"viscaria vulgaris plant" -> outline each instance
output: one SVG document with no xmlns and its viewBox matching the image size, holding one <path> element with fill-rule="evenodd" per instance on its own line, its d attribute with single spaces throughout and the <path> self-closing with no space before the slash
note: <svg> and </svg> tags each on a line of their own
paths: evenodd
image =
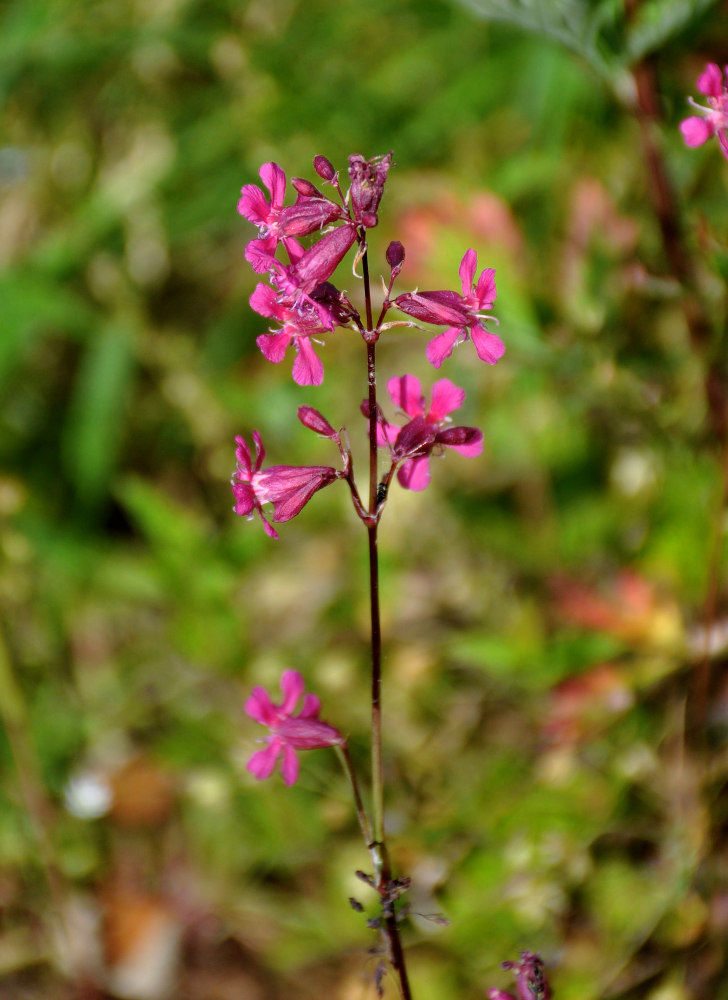
<svg viewBox="0 0 728 1000">
<path fill-rule="evenodd" d="M 311 406 L 300 406 L 297 415 L 302 425 L 332 444 L 336 465 L 265 465 L 265 450 L 258 430 L 252 432 L 253 450 L 243 436 L 236 438 L 236 468 L 231 481 L 237 515 L 258 517 L 270 538 L 279 538 L 274 525 L 293 519 L 319 490 L 343 480 L 368 537 L 371 640 L 371 789 L 368 809 L 341 730 L 319 718 L 321 707 L 317 696 L 304 694 L 305 680 L 297 670 L 285 670 L 281 679 L 282 701 L 278 705 L 261 686 L 254 689 L 245 706 L 248 716 L 268 729 L 265 746 L 250 757 L 248 769 L 256 779 L 270 778 L 279 763 L 284 782 L 292 786 L 299 774 L 298 751 L 334 747 L 350 782 L 355 808 L 373 872 L 356 874 L 378 894 L 379 915 L 367 923 L 382 935 L 381 959 L 373 976 L 380 995 L 387 964 L 393 968 L 403 999 L 412 996 L 399 929 L 400 899 L 410 885 L 409 877 L 392 871 L 384 823 L 384 782 L 382 736 L 382 640 L 380 622 L 378 529 L 393 482 L 410 491 L 423 491 L 430 481 L 432 458 L 454 452 L 473 458 L 483 450 L 483 435 L 477 427 L 453 425 L 452 414 L 463 406 L 466 392 L 447 378 L 437 379 L 428 391 L 413 374 L 393 374 L 386 382 L 394 416 L 389 420 L 378 395 L 376 348 L 379 340 L 395 327 L 441 327 L 426 345 L 426 358 L 438 370 L 459 345 L 469 340 L 479 359 L 493 366 L 505 352 L 504 343 L 488 324 L 498 324 L 490 312 L 496 300 L 495 271 L 489 267 L 478 273 L 476 251 L 467 248 L 459 266 L 460 290 L 412 290 L 393 294 L 405 262 L 405 247 L 395 240 L 385 250 L 384 298 L 375 318 L 370 277 L 368 234 L 377 224 L 379 208 L 392 160 L 392 153 L 366 160 L 362 155 L 349 156 L 347 191 L 343 189 L 338 172 L 324 155 L 313 158 L 317 182 L 293 178 L 294 202 L 286 206 L 287 177 L 276 163 L 264 163 L 259 174 L 266 191 L 251 183 L 243 187 L 237 210 L 258 228 L 258 236 L 248 244 L 244 255 L 256 273 L 264 277 L 250 297 L 251 308 L 272 324 L 256 341 L 266 359 L 279 364 L 291 350 L 293 380 L 299 385 L 321 385 L 325 369 L 316 347 L 338 328 L 362 345 L 367 392 L 361 404 L 362 428 L 368 439 L 368 484 L 360 493 L 347 433 Z M 506 965 L 516 970 L 519 997 L 547 1000 L 549 994 L 539 957 L 524 951 L 521 962 Z M 329 280 L 349 253 L 362 284 L 363 311 Z"/>
</svg>

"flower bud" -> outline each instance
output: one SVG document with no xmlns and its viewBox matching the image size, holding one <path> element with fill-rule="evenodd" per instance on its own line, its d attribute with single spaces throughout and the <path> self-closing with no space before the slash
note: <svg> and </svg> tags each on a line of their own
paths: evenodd
<svg viewBox="0 0 728 1000">
<path fill-rule="evenodd" d="M 392 241 L 387 248 L 385 256 L 388 264 L 392 271 L 394 276 L 399 273 L 403 264 L 405 257 L 405 249 L 402 243 L 398 241 Z"/>
<path fill-rule="evenodd" d="M 313 162 L 313 167 L 316 173 L 323 179 L 330 182 L 334 181 L 336 174 L 333 166 L 329 160 L 323 155 L 315 155 Z"/>
<path fill-rule="evenodd" d="M 333 440 L 338 440 L 339 435 L 321 413 L 312 407 L 308 406 L 300 406 L 298 409 L 298 418 L 303 425 L 316 433 Z"/>
<path fill-rule="evenodd" d="M 292 178 L 291 183 L 295 190 L 304 197 L 324 197 L 322 193 L 309 181 L 307 179 L 297 178 Z"/>
</svg>

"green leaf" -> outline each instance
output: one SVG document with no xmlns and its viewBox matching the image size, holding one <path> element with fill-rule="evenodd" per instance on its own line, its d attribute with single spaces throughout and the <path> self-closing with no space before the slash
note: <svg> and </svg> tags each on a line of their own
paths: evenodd
<svg viewBox="0 0 728 1000">
<path fill-rule="evenodd" d="M 628 64 L 637 63 L 646 56 L 656 51 L 696 24 L 708 10 L 717 5 L 717 0 L 653 0 L 649 0 L 638 7 L 634 18 L 628 26 L 626 42 L 626 55 Z"/>
<path fill-rule="evenodd" d="M 583 58 L 602 76 L 610 76 L 610 66 L 614 59 L 608 58 L 609 52 L 600 36 L 603 27 L 615 19 L 617 12 L 612 0 L 603 0 L 595 4 L 579 0 L 459 0 L 485 20 L 504 22 L 560 43 Z"/>
<path fill-rule="evenodd" d="M 128 329 L 116 323 L 111 323 L 92 338 L 80 369 L 71 401 L 68 421 L 64 430 L 64 456 L 69 473 L 83 503 L 94 506 L 107 491 L 107 485 L 118 459 L 124 420 L 123 410 L 133 369 L 132 336 Z"/>
</svg>

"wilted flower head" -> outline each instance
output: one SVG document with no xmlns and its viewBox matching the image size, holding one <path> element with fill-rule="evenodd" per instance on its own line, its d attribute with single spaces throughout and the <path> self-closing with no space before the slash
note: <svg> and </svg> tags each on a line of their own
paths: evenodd
<svg viewBox="0 0 728 1000">
<path fill-rule="evenodd" d="M 459 268 L 462 290 L 462 295 L 450 290 L 417 292 L 400 295 L 393 302 L 403 312 L 419 320 L 436 325 L 445 325 L 449 328 L 431 340 L 427 347 L 427 358 L 438 369 L 446 357 L 450 357 L 455 344 L 471 338 L 479 358 L 490 364 L 495 364 L 505 351 L 505 346 L 498 336 L 489 332 L 484 321 L 495 318 L 483 311 L 490 309 L 496 299 L 495 270 L 489 267 L 482 271 L 475 286 L 474 281 L 477 264 L 477 254 L 472 248 L 465 253 Z"/>
<path fill-rule="evenodd" d="M 717 64 L 709 62 L 697 81 L 697 89 L 707 97 L 708 108 L 699 104 L 689 97 L 689 102 L 699 113 L 700 117 L 692 116 L 682 121 L 680 127 L 686 144 L 692 148 L 701 145 L 713 135 L 717 136 L 723 154 L 728 158 L 728 90 L 723 73 Z M 728 83 L 728 67 L 726 67 L 726 80 Z"/>
<path fill-rule="evenodd" d="M 392 159 L 392 152 L 382 156 L 378 156 L 368 160 L 358 154 L 349 156 L 350 199 L 355 221 L 366 228 L 374 228 L 378 222 L 377 212 Z"/>
<path fill-rule="evenodd" d="M 339 731 L 319 719 L 320 701 L 314 694 L 305 694 L 301 711 L 294 715 L 294 710 L 304 692 L 304 679 L 296 670 L 285 670 L 280 678 L 283 700 L 280 705 L 273 703 L 268 693 L 263 687 L 256 686 L 246 703 L 245 710 L 249 717 L 270 729 L 265 748 L 254 753 L 247 764 L 247 770 L 259 780 L 269 777 L 273 772 L 279 758 L 283 757 L 281 771 L 286 785 L 293 785 L 298 778 L 299 766 L 296 751 L 315 749 L 343 745 L 345 740 Z"/>
<path fill-rule="evenodd" d="M 544 964 L 539 955 L 528 951 L 523 951 L 518 962 L 506 961 L 501 964 L 504 969 L 510 969 L 515 971 L 517 996 L 518 1000 L 551 1000 L 551 991 L 545 975 Z M 488 996 L 489 1000 L 517 1000 L 511 994 L 497 989 L 489 990 Z"/>
</svg>

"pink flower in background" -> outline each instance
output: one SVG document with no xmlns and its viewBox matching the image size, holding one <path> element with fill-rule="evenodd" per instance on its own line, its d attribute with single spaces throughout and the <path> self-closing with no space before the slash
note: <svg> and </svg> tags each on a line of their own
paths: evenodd
<svg viewBox="0 0 728 1000">
<path fill-rule="evenodd" d="M 291 786 L 296 782 L 299 772 L 298 751 L 343 745 L 345 740 L 339 731 L 319 719 L 320 701 L 314 694 L 305 694 L 300 712 L 294 715 L 294 709 L 304 693 L 304 679 L 296 670 L 285 670 L 281 676 L 282 703 L 278 705 L 272 702 L 268 692 L 257 685 L 245 705 L 247 715 L 270 730 L 265 748 L 254 753 L 247 764 L 247 769 L 258 781 L 269 777 L 273 772 L 278 760 L 282 757 L 281 772 L 286 785 Z"/>
<path fill-rule="evenodd" d="M 701 145 L 713 135 L 717 136 L 723 154 L 728 158 L 728 88 L 724 80 L 724 74 L 716 63 L 709 63 L 697 81 L 697 89 L 708 99 L 708 108 L 689 98 L 689 103 L 699 112 L 700 116 L 692 116 L 682 121 L 680 127 L 685 143 L 692 148 Z M 726 67 L 726 79 L 728 82 L 728 67 Z"/>
<path fill-rule="evenodd" d="M 427 358 L 437 369 L 452 352 L 456 344 L 468 339 L 472 340 L 479 358 L 490 364 L 495 364 L 505 351 L 505 346 L 498 336 L 489 332 L 483 322 L 494 318 L 483 311 L 490 309 L 496 299 L 495 270 L 489 267 L 482 271 L 475 287 L 474 282 L 478 254 L 472 249 L 468 249 L 463 257 L 459 270 L 463 295 L 450 290 L 406 293 L 397 297 L 393 302 L 401 311 L 419 320 L 437 325 L 445 325 L 449 328 L 431 340 L 427 347 Z"/>
<path fill-rule="evenodd" d="M 265 453 L 259 434 L 254 430 L 255 460 L 251 459 L 250 449 L 242 437 L 236 436 L 236 454 L 237 466 L 231 481 L 235 504 L 234 513 L 251 518 L 256 512 L 263 523 L 266 534 L 277 540 L 278 535 L 263 513 L 261 505 L 272 502 L 274 509 L 273 522 L 285 522 L 296 516 L 316 492 L 341 477 L 341 473 L 332 467 L 316 466 L 271 466 L 265 469 L 261 468 Z"/>
<path fill-rule="evenodd" d="M 437 445 L 449 447 L 470 458 L 482 453 L 483 443 L 482 434 L 477 428 L 463 427 L 445 427 L 451 422 L 449 414 L 462 406 L 466 392 L 447 379 L 440 380 L 432 386 L 432 402 L 428 407 L 418 379 L 411 374 L 389 379 L 387 386 L 393 404 L 412 419 L 402 426 L 379 420 L 377 427 L 377 442 L 380 447 L 389 446 L 395 458 L 404 459 L 396 475 L 402 487 L 415 491 L 426 489 L 430 479 L 429 456 Z M 363 401 L 362 410 L 368 416 L 368 401 Z"/>
</svg>

